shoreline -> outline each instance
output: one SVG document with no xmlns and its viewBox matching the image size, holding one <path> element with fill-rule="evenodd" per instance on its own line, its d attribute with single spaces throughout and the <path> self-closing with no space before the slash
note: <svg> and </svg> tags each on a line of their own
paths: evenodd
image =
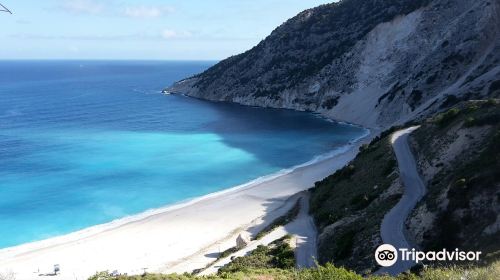
<svg viewBox="0 0 500 280">
<path fill-rule="evenodd" d="M 29 246 L 35 244 L 39 247 L 44 246 L 50 246 L 55 242 L 60 241 L 64 238 L 66 243 L 77 239 L 89 237 L 96 234 L 117 228 L 123 225 L 134 222 L 167 212 L 183 208 L 202 201 L 227 194 L 234 193 L 248 189 L 291 173 L 300 168 L 306 167 L 335 157 L 346 152 L 353 147 L 359 142 L 371 135 L 371 131 L 365 128 L 365 133 L 359 137 L 354 139 L 347 144 L 337 149 L 314 157 L 310 160 L 304 163 L 293 166 L 267 175 L 261 176 L 248 182 L 225 189 L 197 197 L 187 199 L 157 208 L 150 209 L 139 213 L 116 219 L 106 223 L 91 226 L 72 232 L 36 241 L 32 241 L 17 245 L 4 248 L 0 248 L 0 262 L 3 258 L 3 255 L 13 251 L 17 251 L 21 253 L 26 250 L 30 250 Z M 359 126 L 352 124 L 342 123 L 348 125 Z"/>
<path fill-rule="evenodd" d="M 194 257 L 202 258 L 201 262 L 210 262 L 210 257 L 205 256 L 203 250 L 207 250 L 216 245 L 221 246 L 221 241 L 232 243 L 231 237 L 243 230 L 272 222 L 267 216 L 276 215 L 279 209 L 285 206 L 287 200 L 297 193 L 313 186 L 314 182 L 329 175 L 355 157 L 360 146 L 371 139 L 374 133 L 367 128 L 365 133 L 348 144 L 328 153 L 317 156 L 308 162 L 261 177 L 246 183 L 220 191 L 115 220 L 111 222 L 86 228 L 75 232 L 43 240 L 0 249 L 0 272 L 13 271 L 18 279 L 45 279 L 35 273 L 45 274 L 50 267 L 50 263 L 60 263 L 62 274 L 56 277 L 52 276 L 51 279 L 74 279 L 74 276 L 87 277 L 98 271 L 119 269 L 119 271 L 132 274 L 141 272 L 130 259 L 136 259 L 137 254 L 149 255 L 149 247 L 130 248 L 117 255 L 130 254 L 127 261 L 112 261 L 114 254 L 108 252 L 132 245 L 126 242 L 127 238 L 138 237 L 129 233 L 140 231 L 144 232 L 139 238 L 146 238 L 148 228 L 155 227 L 163 229 L 180 225 L 192 228 L 172 234 L 172 238 L 179 238 L 179 234 L 193 235 L 193 231 L 199 230 L 208 224 L 225 229 L 207 238 L 203 244 L 195 245 L 196 250 L 191 246 L 178 246 L 171 253 L 156 252 L 156 256 L 142 258 L 141 268 L 148 267 L 150 271 L 171 272 L 183 272 L 198 268 L 203 265 L 192 261 Z M 216 211 L 207 212 L 205 216 L 216 214 L 224 215 L 231 208 L 238 207 L 245 208 L 245 204 L 248 209 L 240 211 L 243 217 L 236 215 L 231 222 L 217 221 L 195 221 L 190 219 L 191 212 L 206 208 L 217 208 Z M 107 256 L 91 255 L 79 257 L 80 252 L 90 250 L 90 247 L 107 251 Z M 160 236 L 169 234 L 171 232 L 162 232 L 162 234 L 150 234 L 153 241 Z M 88 258 L 96 259 L 105 258 L 93 264 L 88 263 Z M 240 202 L 235 205 L 226 199 L 231 197 Z M 52 262 L 45 260 L 47 255 L 54 255 Z M 192 243 L 181 235 L 181 242 Z M 64 267 L 69 268 L 71 275 L 64 273 Z M 264 204 L 268 201 L 275 201 L 268 206 Z M 255 222 L 264 216 L 259 225 Z M 101 246 L 90 245 L 86 243 L 96 243 Z M 73 260 L 63 262 L 68 257 Z M 150 246 L 156 242 L 148 242 Z M 290 185 L 282 187 L 283 183 Z M 171 221 L 167 218 L 176 218 Z M 112 235 L 115 239 L 109 240 Z"/>
</svg>

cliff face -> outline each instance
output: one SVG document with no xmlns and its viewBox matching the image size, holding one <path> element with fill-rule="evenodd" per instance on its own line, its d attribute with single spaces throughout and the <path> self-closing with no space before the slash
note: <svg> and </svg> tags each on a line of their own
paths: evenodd
<svg viewBox="0 0 500 280">
<path fill-rule="evenodd" d="M 426 116 L 454 104 L 463 99 L 498 97 L 500 93 L 491 84 L 500 79 L 500 2 L 493 0 L 345 0 L 339 3 L 325 5 L 302 12 L 273 31 L 271 35 L 249 51 L 222 61 L 206 71 L 191 78 L 178 82 L 167 90 L 213 101 L 228 101 L 249 105 L 315 111 L 332 118 L 372 127 L 384 128 L 418 117 Z"/>
</svg>

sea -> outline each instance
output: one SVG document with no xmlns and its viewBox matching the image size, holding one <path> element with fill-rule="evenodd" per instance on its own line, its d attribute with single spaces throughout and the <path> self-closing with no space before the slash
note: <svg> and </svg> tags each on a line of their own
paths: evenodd
<svg viewBox="0 0 500 280">
<path fill-rule="evenodd" d="M 367 132 L 363 128 L 327 120 L 315 114 L 288 110 L 247 107 L 234 104 L 209 102 L 180 95 L 162 95 L 161 90 L 176 81 L 203 71 L 215 63 L 203 61 L 0 61 L 0 249 L 58 236 L 162 207 L 175 204 L 265 178 L 272 174 L 284 174 L 301 165 L 308 164 L 343 151 Z"/>
</svg>

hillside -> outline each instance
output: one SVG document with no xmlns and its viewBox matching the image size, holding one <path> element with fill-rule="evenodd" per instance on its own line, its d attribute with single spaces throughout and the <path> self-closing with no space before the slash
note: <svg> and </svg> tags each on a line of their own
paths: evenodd
<svg viewBox="0 0 500 280">
<path fill-rule="evenodd" d="M 121 276 L 115 277 L 111 276 L 106 272 L 99 273 L 88 279 L 91 280 L 205 280 L 221 280 L 225 279 L 238 280 L 342 280 L 360 280 L 364 279 L 371 280 L 460 280 L 464 279 L 471 280 L 496 280 L 497 276 L 500 272 L 500 263 L 497 262 L 490 265 L 479 268 L 459 268 L 455 267 L 449 268 L 432 268 L 426 269 L 417 274 L 402 274 L 396 277 L 384 276 L 373 276 L 365 277 L 343 268 L 338 268 L 330 264 L 314 269 L 297 270 L 271 269 L 260 269 L 251 267 L 237 272 L 223 273 L 212 276 L 204 277 L 199 277 L 188 274 L 179 275 L 177 274 L 164 275 L 156 274 L 147 274 L 139 276 Z"/>
<path fill-rule="evenodd" d="M 417 117 L 428 116 L 461 100 L 476 99 L 499 96 L 500 70 L 500 2 L 491 0 L 403 0 L 399 1 L 359 0 L 345 0 L 304 11 L 277 28 L 266 39 L 250 50 L 222 61 L 203 73 L 179 82 L 167 89 L 173 92 L 215 101 L 228 101 L 249 105 L 316 111 L 332 118 L 372 127 L 386 128 Z"/>
<path fill-rule="evenodd" d="M 493 101 L 484 102 L 472 101 L 460 105 L 423 123 L 422 127 L 411 136 L 412 147 L 416 154 L 420 172 L 427 183 L 428 193 L 407 222 L 407 226 L 416 243 L 426 250 L 441 248 L 453 249 L 458 247 L 468 250 L 480 248 L 483 252 L 485 259 L 498 259 L 500 253 L 500 103 Z"/>
<path fill-rule="evenodd" d="M 500 104 L 494 100 L 488 101 L 471 101 L 460 104 L 445 112 L 424 120 L 419 128 L 410 137 L 415 156 L 421 173 L 429 191 L 407 220 L 408 236 L 417 246 L 427 250 L 460 248 L 464 250 L 478 250 L 483 252 L 483 261 L 497 260 L 500 254 L 500 172 Z M 403 190 L 394 156 L 388 137 L 394 128 L 385 132 L 362 149 L 358 155 L 348 166 L 320 182 L 312 189 L 311 210 L 320 231 L 318 247 L 319 262 L 323 264 L 329 262 L 349 268 L 361 273 L 371 273 L 378 269 L 373 258 L 373 253 L 378 245 L 382 244 L 380 234 L 380 225 L 384 215 L 398 202 Z"/>
<path fill-rule="evenodd" d="M 314 218 L 319 231 L 318 244 L 319 263 L 333 262 L 337 265 L 353 269 L 359 272 L 369 273 L 377 269 L 373 253 L 378 246 L 383 243 L 380 236 L 380 225 L 385 214 L 398 202 L 401 197 L 403 190 L 397 171 L 397 162 L 389 140 L 389 131 L 362 148 L 356 158 L 345 167 L 334 174 L 317 183 L 311 191 L 311 214 Z"/>
</svg>

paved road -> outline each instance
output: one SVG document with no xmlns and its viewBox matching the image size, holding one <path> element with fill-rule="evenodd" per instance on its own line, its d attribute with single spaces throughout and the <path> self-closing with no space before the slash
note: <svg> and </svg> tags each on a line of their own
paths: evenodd
<svg viewBox="0 0 500 280">
<path fill-rule="evenodd" d="M 260 245 L 267 245 L 278 239 L 283 237 L 288 234 L 292 235 L 296 242 L 295 256 L 296 258 L 296 266 L 302 268 L 311 267 L 315 265 L 314 261 L 317 257 L 316 240 L 317 233 L 315 225 L 311 216 L 308 214 L 309 210 L 309 193 L 305 192 L 298 197 L 300 200 L 300 209 L 299 213 L 295 219 L 287 225 L 278 227 L 260 239 L 252 241 L 244 248 L 239 251 L 232 254 L 225 258 L 219 260 L 197 275 L 204 276 L 217 273 L 218 269 L 229 263 L 233 257 L 239 257 L 244 256 L 254 250 Z"/>
<path fill-rule="evenodd" d="M 426 190 L 425 185 L 418 173 L 416 162 L 408 143 L 408 135 L 419 127 L 415 126 L 395 132 L 391 139 L 392 145 L 397 158 L 399 170 L 399 174 L 404 186 L 404 193 L 401 199 L 394 208 L 391 209 L 384 217 L 381 227 L 381 236 L 384 243 L 393 245 L 396 249 L 403 248 L 414 248 L 405 236 L 405 229 L 404 225 L 407 218 L 418 202 L 425 194 Z M 379 269 L 376 274 L 386 273 L 395 275 L 405 271 L 412 267 L 415 263 L 408 261 L 403 262 L 399 259 L 393 266 Z"/>
</svg>

